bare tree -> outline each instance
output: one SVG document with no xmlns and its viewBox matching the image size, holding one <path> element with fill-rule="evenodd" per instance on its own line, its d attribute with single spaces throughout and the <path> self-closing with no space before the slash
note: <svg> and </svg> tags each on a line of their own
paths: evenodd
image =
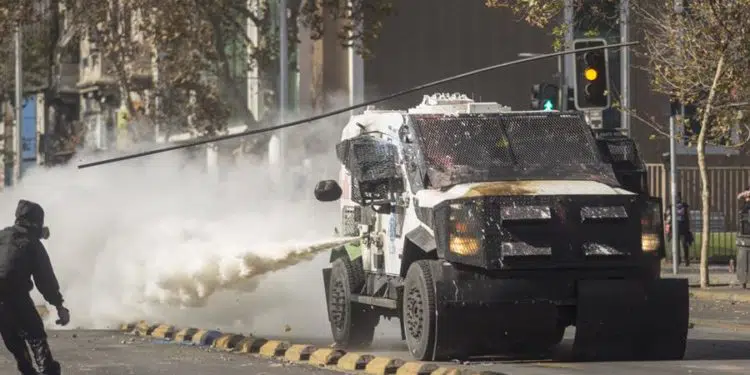
<svg viewBox="0 0 750 375">
<path fill-rule="evenodd" d="M 697 107 L 700 130 L 697 136 L 697 155 L 701 184 L 702 227 L 701 240 L 701 287 L 709 286 L 708 259 L 710 192 L 705 156 L 705 147 L 710 139 L 723 138 L 725 143 L 732 143 L 730 135 L 739 130 L 738 116 L 747 103 L 741 103 L 739 99 L 746 97 L 750 88 L 750 50 L 747 46 L 750 41 L 750 20 L 746 15 L 750 8 L 750 3 L 744 1 L 736 2 L 721 2 L 714 0 L 693 0 L 684 14 L 675 16 L 670 1 L 643 3 L 635 7 L 646 26 L 645 48 L 649 61 L 653 89 L 673 97 L 684 103 L 693 103 Z"/>
</svg>

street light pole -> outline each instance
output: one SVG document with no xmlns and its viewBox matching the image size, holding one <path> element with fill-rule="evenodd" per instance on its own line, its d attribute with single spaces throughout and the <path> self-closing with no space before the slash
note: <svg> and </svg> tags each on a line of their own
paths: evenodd
<svg viewBox="0 0 750 375">
<path fill-rule="evenodd" d="M 16 122 L 13 134 L 13 141 L 14 159 L 12 179 L 12 185 L 18 184 L 20 177 L 22 153 L 22 137 L 21 137 L 23 122 L 23 79 L 22 74 L 23 70 L 22 51 L 22 31 L 19 24 L 16 29 L 15 40 L 15 112 Z"/>
<path fill-rule="evenodd" d="M 676 150 L 676 137 L 677 135 L 675 118 L 677 114 L 674 106 L 670 106 L 670 179 L 671 223 L 672 271 L 674 275 L 678 274 L 678 241 L 676 201 L 677 199 L 677 181 L 678 175 L 676 159 L 677 159 Z M 676 14 L 682 14 L 683 10 L 683 0 L 674 0 L 673 9 Z M 683 102 L 679 104 L 683 108 Z"/>
</svg>

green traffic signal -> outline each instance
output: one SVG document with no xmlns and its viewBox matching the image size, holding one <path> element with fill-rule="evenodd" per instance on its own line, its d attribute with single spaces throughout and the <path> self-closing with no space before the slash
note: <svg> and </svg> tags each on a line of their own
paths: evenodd
<svg viewBox="0 0 750 375">
<path fill-rule="evenodd" d="M 551 100 L 547 99 L 544 103 L 543 107 L 545 111 L 550 111 L 554 109 L 554 106 Z"/>
</svg>

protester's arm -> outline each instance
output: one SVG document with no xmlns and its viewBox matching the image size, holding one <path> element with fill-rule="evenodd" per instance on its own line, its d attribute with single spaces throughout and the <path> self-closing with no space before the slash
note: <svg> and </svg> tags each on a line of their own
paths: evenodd
<svg viewBox="0 0 750 375">
<path fill-rule="evenodd" d="M 59 284 L 46 249 L 42 243 L 38 241 L 33 241 L 36 243 L 32 245 L 34 256 L 34 261 L 32 274 L 37 288 L 47 302 L 56 307 L 61 307 L 64 301 L 60 291 Z"/>
</svg>

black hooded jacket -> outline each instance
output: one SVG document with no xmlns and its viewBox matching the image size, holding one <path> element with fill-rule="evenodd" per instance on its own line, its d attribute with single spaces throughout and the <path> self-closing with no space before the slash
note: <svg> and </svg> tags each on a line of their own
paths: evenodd
<svg viewBox="0 0 750 375">
<path fill-rule="evenodd" d="M 58 282 L 45 247 L 40 241 L 44 224 L 44 211 L 39 204 L 24 200 L 20 200 L 17 207 L 15 224 L 0 231 L 0 294 L 7 296 L 19 293 L 28 293 L 33 289 L 34 285 L 31 280 L 32 275 L 38 289 L 47 302 L 54 306 L 61 306 L 63 301 Z"/>
</svg>

